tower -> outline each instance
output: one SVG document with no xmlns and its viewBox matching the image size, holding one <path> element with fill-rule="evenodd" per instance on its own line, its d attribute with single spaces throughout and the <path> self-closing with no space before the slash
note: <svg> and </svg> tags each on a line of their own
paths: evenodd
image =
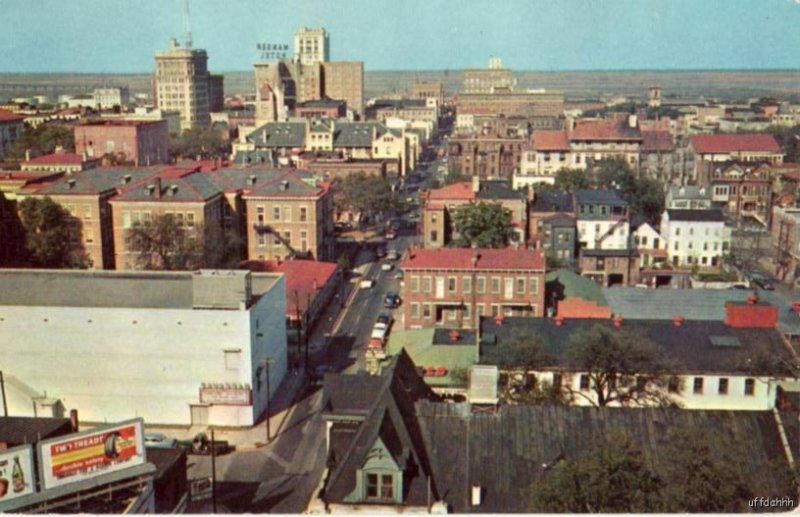
<svg viewBox="0 0 800 517">
<path fill-rule="evenodd" d="M 661 93 L 661 87 L 657 85 L 649 87 L 648 96 L 648 106 L 652 108 L 656 108 L 660 107 L 662 102 Z"/>
<path fill-rule="evenodd" d="M 295 34 L 294 45 L 294 61 L 306 65 L 329 61 L 329 36 L 324 28 L 314 28 L 300 27 Z"/>
</svg>

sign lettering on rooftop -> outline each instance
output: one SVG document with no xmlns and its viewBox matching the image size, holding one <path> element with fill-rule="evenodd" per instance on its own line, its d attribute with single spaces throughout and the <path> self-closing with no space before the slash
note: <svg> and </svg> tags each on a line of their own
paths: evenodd
<svg viewBox="0 0 800 517">
<path fill-rule="evenodd" d="M 287 58 L 287 52 L 289 49 L 289 45 L 284 43 L 267 43 L 261 42 L 256 44 L 256 49 L 259 53 L 260 59 L 262 61 L 274 61 Z"/>
</svg>

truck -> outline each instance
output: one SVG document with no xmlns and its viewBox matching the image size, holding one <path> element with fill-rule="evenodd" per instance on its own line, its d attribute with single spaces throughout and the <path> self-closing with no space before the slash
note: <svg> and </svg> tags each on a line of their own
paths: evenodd
<svg viewBox="0 0 800 517">
<path fill-rule="evenodd" d="M 388 332 L 388 326 L 380 326 L 376 325 L 373 329 L 368 342 L 366 353 L 367 357 L 373 357 L 377 359 L 384 359 L 386 356 L 386 340 Z"/>
</svg>

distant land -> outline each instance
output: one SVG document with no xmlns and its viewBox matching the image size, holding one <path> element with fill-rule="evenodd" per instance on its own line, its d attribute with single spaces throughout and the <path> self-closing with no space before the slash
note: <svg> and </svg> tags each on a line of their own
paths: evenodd
<svg viewBox="0 0 800 517">
<path fill-rule="evenodd" d="M 515 71 L 516 89 L 540 88 L 563 91 L 568 99 L 587 99 L 614 94 L 644 99 L 648 86 L 656 84 L 661 86 L 666 97 L 696 98 L 701 96 L 733 100 L 762 96 L 774 96 L 800 103 L 800 71 L 731 71 Z M 128 86 L 134 93 L 151 92 L 151 76 L 147 74 L 0 74 L 0 100 L 33 95 L 72 94 L 87 94 L 97 87 L 108 86 Z M 463 70 L 445 71 L 365 71 L 365 100 L 390 92 L 403 92 L 416 81 L 442 81 L 447 93 L 455 93 L 461 89 Z M 225 72 L 225 95 L 255 93 L 253 73 L 249 72 Z"/>
</svg>

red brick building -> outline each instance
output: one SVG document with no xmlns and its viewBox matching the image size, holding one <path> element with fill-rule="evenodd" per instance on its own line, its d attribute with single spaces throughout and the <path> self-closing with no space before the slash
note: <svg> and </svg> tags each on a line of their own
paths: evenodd
<svg viewBox="0 0 800 517">
<path fill-rule="evenodd" d="M 325 118 L 338 119 L 346 116 L 347 106 L 345 101 L 325 98 L 324 99 L 314 100 L 298 103 L 295 108 L 295 116 L 309 118 Z"/>
<path fill-rule="evenodd" d="M 168 124 L 166 120 L 147 121 L 133 121 L 118 119 L 109 120 L 105 119 L 87 121 L 74 127 L 74 135 L 76 150 L 76 154 L 92 158 L 109 157 L 112 161 L 139 166 L 156 164 L 169 162 L 169 152 L 168 143 L 169 135 Z"/>
<path fill-rule="evenodd" d="M 405 274 L 405 283 L 403 291 L 403 325 L 405 329 L 437 327 L 475 328 L 480 316 L 491 315 L 540 317 L 544 316 L 545 272 L 545 260 L 540 250 L 516 249 L 479 249 L 457 248 L 421 249 L 411 247 L 404 257 L 401 267 Z"/>
</svg>

